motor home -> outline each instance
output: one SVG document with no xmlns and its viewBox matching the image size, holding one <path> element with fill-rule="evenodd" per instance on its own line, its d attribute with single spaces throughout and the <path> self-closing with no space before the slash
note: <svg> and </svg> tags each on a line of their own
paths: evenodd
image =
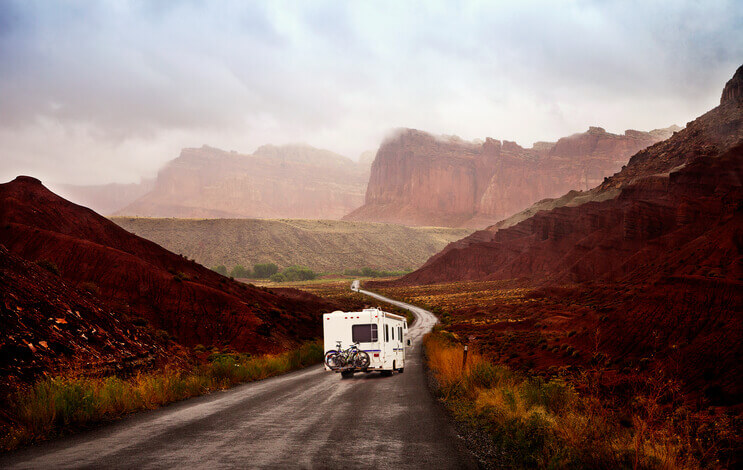
<svg viewBox="0 0 743 470">
<path fill-rule="evenodd" d="M 407 321 L 404 317 L 383 311 L 378 308 L 369 308 L 358 312 L 347 312 L 337 311 L 323 315 L 324 347 L 326 352 L 338 350 L 338 342 L 341 350 L 346 349 L 356 344 L 360 350 L 366 352 L 370 359 L 368 367 L 364 368 L 363 372 L 379 371 L 390 376 L 394 370 L 403 373 L 405 364 L 406 346 L 411 343 L 407 338 L 408 327 Z M 333 369 L 326 364 L 325 369 L 340 372 L 347 377 L 360 370 L 353 367 L 346 367 L 342 369 Z"/>
<path fill-rule="evenodd" d="M 357 292 L 359 291 L 360 287 L 360 281 L 358 280 L 353 280 L 351 284 L 351 290 Z"/>
</svg>

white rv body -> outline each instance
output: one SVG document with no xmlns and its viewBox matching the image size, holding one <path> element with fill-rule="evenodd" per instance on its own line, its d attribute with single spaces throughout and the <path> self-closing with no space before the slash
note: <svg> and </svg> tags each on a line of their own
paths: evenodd
<svg viewBox="0 0 743 470">
<path fill-rule="evenodd" d="M 359 291 L 360 287 L 360 281 L 358 280 L 353 280 L 351 284 L 351 290 L 357 292 Z"/>
<path fill-rule="evenodd" d="M 406 342 L 408 329 L 405 317 L 385 312 L 377 308 L 371 308 L 358 312 L 347 312 L 337 311 L 323 315 L 324 344 L 324 351 L 337 350 L 337 341 L 341 341 L 341 349 L 346 349 L 357 342 L 359 349 L 367 352 L 370 358 L 370 364 L 367 371 L 385 371 L 402 370 L 405 364 Z M 326 370 L 332 370 L 326 365 Z"/>
</svg>

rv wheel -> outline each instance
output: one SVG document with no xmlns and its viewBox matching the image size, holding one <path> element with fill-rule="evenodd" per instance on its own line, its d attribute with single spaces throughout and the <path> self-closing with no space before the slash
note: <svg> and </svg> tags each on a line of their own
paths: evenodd
<svg viewBox="0 0 743 470">
<path fill-rule="evenodd" d="M 403 373 L 404 371 L 404 367 L 399 369 L 398 370 L 399 373 Z"/>
</svg>

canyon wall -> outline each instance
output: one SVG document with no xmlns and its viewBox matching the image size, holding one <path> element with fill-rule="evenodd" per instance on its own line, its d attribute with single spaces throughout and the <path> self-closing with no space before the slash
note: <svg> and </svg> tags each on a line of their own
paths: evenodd
<svg viewBox="0 0 743 470">
<path fill-rule="evenodd" d="M 542 199 L 556 197 L 570 190 L 584 190 L 594 186 L 621 169 L 632 154 L 672 135 L 679 128 L 675 127 L 647 132 L 628 130 L 622 135 L 611 134 L 598 127 L 592 127 L 586 132 L 559 139 L 556 143 L 538 142 L 531 148 L 524 148 L 513 142 L 488 138 L 483 142 L 468 142 L 456 137 L 438 137 L 413 129 L 402 130 L 381 144 L 373 164 L 364 205 L 346 216 L 347 220 L 372 221 L 413 225 L 461 226 L 482 228 L 517 212 Z"/>
</svg>

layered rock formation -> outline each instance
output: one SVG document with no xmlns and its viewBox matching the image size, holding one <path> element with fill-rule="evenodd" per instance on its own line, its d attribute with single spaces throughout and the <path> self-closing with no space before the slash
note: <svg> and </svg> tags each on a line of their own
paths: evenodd
<svg viewBox="0 0 743 470">
<path fill-rule="evenodd" d="M 459 280 L 528 278 L 565 282 L 577 282 L 643 276 L 673 276 L 677 275 L 725 278 L 740 282 L 743 278 L 741 260 L 743 217 L 743 101 L 736 92 L 743 81 L 743 73 L 739 70 L 725 88 L 720 105 L 694 121 L 670 138 L 635 154 L 624 169 L 589 192 L 571 192 L 553 203 L 552 210 L 528 211 L 526 216 L 495 225 L 452 244 L 431 259 L 420 269 L 402 279 L 402 283 L 427 283 Z"/>
<path fill-rule="evenodd" d="M 403 130 L 382 144 L 373 163 L 364 205 L 348 215 L 344 219 L 420 225 L 484 227 L 527 207 L 539 199 L 555 197 L 571 189 L 584 190 L 594 186 L 620 169 L 632 154 L 671 135 L 678 127 L 645 132 L 629 130 L 622 135 L 611 134 L 599 127 L 591 127 L 587 132 L 563 138 L 554 143 L 540 141 L 528 150 L 513 142 L 488 139 L 482 143 L 467 142 L 455 137 L 438 137 L 412 129 Z"/>
<path fill-rule="evenodd" d="M 695 404 L 738 407 L 743 403 L 743 383 L 738 379 L 743 371 L 743 243 L 743 101 L 738 90 L 743 89 L 743 66 L 725 87 L 720 105 L 687 125 L 672 137 L 635 154 L 623 170 L 588 192 L 572 192 L 554 201 L 541 201 L 538 207 L 454 243 L 435 256 L 420 269 L 398 280 L 396 284 L 411 285 L 473 280 L 496 280 L 504 284 L 539 288 L 542 301 L 529 304 L 527 310 L 548 312 L 564 298 L 591 299 L 582 305 L 566 303 L 558 315 L 577 333 L 572 340 L 589 359 L 598 352 L 626 364 L 646 363 L 649 371 L 644 377 L 662 377 L 665 383 L 673 384 Z M 519 328 L 532 332 L 540 325 L 532 323 Z M 617 367 L 619 377 L 629 372 Z"/>
<path fill-rule="evenodd" d="M 231 348 L 251 352 L 273 352 L 296 346 L 300 342 L 319 336 L 321 330 L 317 319 L 319 314 L 338 307 L 318 298 L 293 291 L 270 291 L 232 281 L 198 264 L 128 232 L 107 219 L 86 208 L 70 203 L 46 189 L 37 179 L 19 176 L 14 181 L 0 185 L 0 242 L 11 254 L 41 265 L 55 265 L 61 281 L 70 288 L 93 292 L 94 303 L 116 318 L 142 318 L 154 328 L 164 330 L 180 344 L 190 347 L 200 344 Z M 95 336 L 86 335 L 89 341 L 102 341 L 105 336 L 101 330 L 111 331 L 109 326 L 102 324 Z M 30 301 L 23 292 L 7 292 L 3 284 L 3 294 Z M 78 302 L 71 296 L 57 299 L 60 303 Z M 37 337 L 32 341 L 29 337 L 24 339 L 35 344 L 47 338 Z M 32 317 L 24 318 L 27 325 L 34 321 Z M 45 304 L 34 304 L 36 309 L 43 309 Z M 30 308 L 25 311 L 30 315 L 35 311 Z"/>
<path fill-rule="evenodd" d="M 117 212 L 118 215 L 196 218 L 339 218 L 362 204 L 368 175 L 368 168 L 349 159 L 331 152 L 301 145 L 273 146 L 266 144 L 250 155 L 228 152 L 206 146 L 199 148 L 184 149 L 179 157 L 169 163 L 159 172 L 153 188 L 149 193 Z"/>
</svg>

